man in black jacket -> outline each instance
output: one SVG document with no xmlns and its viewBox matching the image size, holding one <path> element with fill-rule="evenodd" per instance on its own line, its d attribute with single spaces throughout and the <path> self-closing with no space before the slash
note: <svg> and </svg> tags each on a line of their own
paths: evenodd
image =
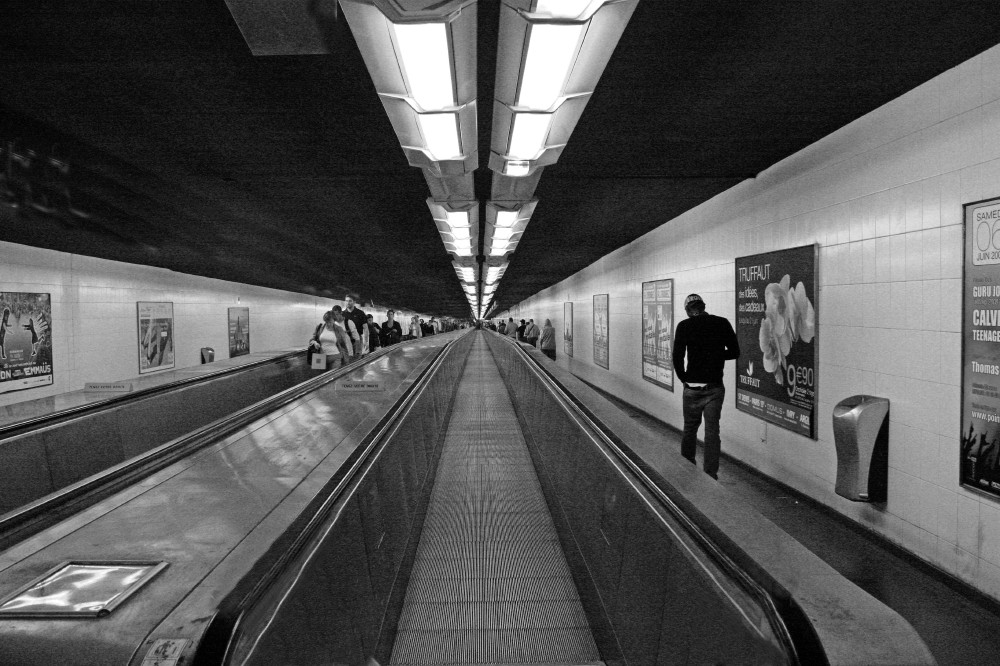
<svg viewBox="0 0 1000 666">
<path fill-rule="evenodd" d="M 684 433 L 681 445 L 682 455 L 695 465 L 697 433 L 703 417 L 705 422 L 705 446 L 703 468 L 708 475 L 717 479 L 721 446 L 720 419 L 725 396 L 723 373 L 725 361 L 738 358 L 740 354 L 738 341 L 731 324 L 726 318 L 708 314 L 703 300 L 698 294 L 690 294 L 684 304 L 688 319 L 679 322 L 674 336 L 673 363 L 677 376 L 684 384 L 683 399 Z M 687 364 L 685 369 L 685 353 L 687 357 Z"/>
<path fill-rule="evenodd" d="M 364 352 L 364 344 L 363 337 L 367 330 L 367 316 L 360 308 L 356 307 L 355 302 L 352 296 L 346 295 L 345 302 L 344 317 L 352 321 L 358 336 L 358 340 L 354 341 L 353 360 L 359 360 Z"/>
</svg>

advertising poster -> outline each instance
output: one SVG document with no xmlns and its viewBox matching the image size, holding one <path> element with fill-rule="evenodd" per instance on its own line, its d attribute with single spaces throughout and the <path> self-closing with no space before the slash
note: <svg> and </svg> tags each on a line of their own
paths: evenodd
<svg viewBox="0 0 1000 666">
<path fill-rule="evenodd" d="M 0 393 L 15 391 L 53 384 L 54 379 L 53 370 L 51 324 L 52 317 L 50 294 L 43 293 L 0 292 Z"/>
<path fill-rule="evenodd" d="M 738 409 L 805 436 L 816 438 L 817 337 L 816 292 L 816 245 L 736 258 L 736 332 L 742 354 L 737 361 L 736 405 Z"/>
<path fill-rule="evenodd" d="M 672 391 L 674 390 L 674 375 L 672 361 L 673 301 L 673 279 L 657 280 L 642 283 L 642 375 L 645 380 Z"/>
<path fill-rule="evenodd" d="M 228 308 L 228 328 L 229 358 L 245 355 L 250 353 L 250 334 L 249 311 L 249 307 L 238 307 L 234 308 Z"/>
<path fill-rule="evenodd" d="M 564 333 L 563 337 L 564 341 L 564 349 L 566 354 L 571 357 L 573 356 L 573 302 L 564 302 L 564 314 L 563 323 Z"/>
<path fill-rule="evenodd" d="M 172 369 L 175 365 L 175 354 L 173 332 L 173 302 L 137 302 L 139 354 L 139 370 L 140 374 Z"/>
<path fill-rule="evenodd" d="M 609 368 L 609 294 L 604 294 L 593 295 L 593 341 L 594 349 L 593 354 L 595 364 L 607 369 Z"/>
<path fill-rule="evenodd" d="M 964 205 L 965 235 L 965 254 L 963 287 L 961 439 L 960 483 L 995 496 L 1000 496 L 1000 198 Z"/>
</svg>

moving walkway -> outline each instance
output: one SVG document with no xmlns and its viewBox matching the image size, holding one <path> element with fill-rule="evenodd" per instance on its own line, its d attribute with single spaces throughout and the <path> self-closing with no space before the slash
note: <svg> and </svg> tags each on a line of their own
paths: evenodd
<svg viewBox="0 0 1000 666">
<path fill-rule="evenodd" d="M 230 664 L 502 664 L 819 663 L 933 664 L 922 642 L 900 618 L 786 542 L 760 517 L 737 511 L 742 527 L 713 534 L 707 518 L 723 524 L 721 491 L 699 475 L 657 478 L 628 452 L 629 428 L 607 430 L 588 401 L 567 391 L 573 380 L 505 339 L 488 333 L 462 332 L 408 343 L 351 379 L 384 383 L 385 391 L 352 395 L 323 386 L 185 460 L 0 554 L 0 661 L 5 663 Z M 66 562 L 100 560 L 166 564 L 122 604 L 99 617 L 71 621 L 41 612 L 46 599 L 70 600 L 37 578 Z M 774 560 L 764 563 L 752 541 L 763 536 Z M 701 493 L 710 504 L 704 512 L 689 501 Z"/>
</svg>

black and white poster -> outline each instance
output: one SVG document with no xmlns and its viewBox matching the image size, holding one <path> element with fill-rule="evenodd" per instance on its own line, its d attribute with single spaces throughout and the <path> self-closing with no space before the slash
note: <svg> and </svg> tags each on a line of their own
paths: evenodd
<svg viewBox="0 0 1000 666">
<path fill-rule="evenodd" d="M 54 384 L 51 324 L 52 318 L 50 294 L 43 293 L 0 292 L 0 393 L 9 392 Z"/>
<path fill-rule="evenodd" d="M 642 283 L 642 378 L 670 391 L 674 391 L 674 373 L 672 361 L 673 301 L 673 279 L 666 279 Z"/>
<path fill-rule="evenodd" d="M 1000 497 L 1000 198 L 964 205 L 965 223 L 965 253 L 963 287 L 961 441 L 960 484 Z"/>
<path fill-rule="evenodd" d="M 604 294 L 593 295 L 593 356 L 595 364 L 604 368 L 609 369 L 609 294 Z"/>
<path fill-rule="evenodd" d="M 564 302 L 563 335 L 565 353 L 572 358 L 573 355 L 573 302 Z"/>
<path fill-rule="evenodd" d="M 173 302 L 137 302 L 139 353 L 139 373 L 143 374 L 170 369 L 175 366 Z"/>
<path fill-rule="evenodd" d="M 802 247 L 736 258 L 736 330 L 741 352 L 737 365 L 736 405 L 738 409 L 803 435 L 816 439 L 817 335 L 816 297 L 816 245 Z"/>
<path fill-rule="evenodd" d="M 249 307 L 236 307 L 232 308 L 228 308 L 228 331 L 229 353 L 229 358 L 245 355 L 250 353 L 250 334 L 249 311 Z"/>
</svg>

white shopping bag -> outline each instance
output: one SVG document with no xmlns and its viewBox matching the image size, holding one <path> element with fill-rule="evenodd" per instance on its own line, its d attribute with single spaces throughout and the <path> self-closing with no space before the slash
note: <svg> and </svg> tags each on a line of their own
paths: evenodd
<svg viewBox="0 0 1000 666">
<path fill-rule="evenodd" d="M 314 352 L 312 356 L 311 364 L 311 368 L 317 370 L 326 370 L 327 366 L 327 355 L 322 353 Z"/>
</svg>

